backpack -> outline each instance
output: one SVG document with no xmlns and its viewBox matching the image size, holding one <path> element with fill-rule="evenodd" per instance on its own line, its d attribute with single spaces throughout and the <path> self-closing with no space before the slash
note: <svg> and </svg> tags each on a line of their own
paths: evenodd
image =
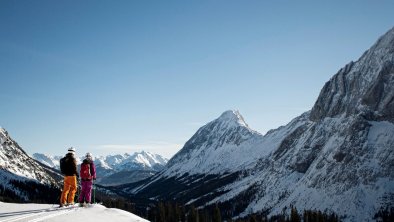
<svg viewBox="0 0 394 222">
<path fill-rule="evenodd" d="M 62 174 L 65 174 L 66 168 L 66 157 L 64 157 L 60 159 L 60 169 Z"/>
<path fill-rule="evenodd" d="M 89 179 L 90 181 L 91 177 L 90 168 L 90 164 L 88 163 L 83 163 L 81 164 L 80 177 L 83 179 Z"/>
</svg>

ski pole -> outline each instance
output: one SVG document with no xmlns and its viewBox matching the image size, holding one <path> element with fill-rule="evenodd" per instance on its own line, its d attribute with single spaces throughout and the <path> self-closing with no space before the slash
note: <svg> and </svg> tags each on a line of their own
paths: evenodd
<svg viewBox="0 0 394 222">
<path fill-rule="evenodd" d="M 80 190 L 81 187 L 79 178 L 77 178 L 77 185 L 76 189 L 77 189 L 76 201 L 74 201 L 74 203 L 77 202 L 79 202 Z"/>
<path fill-rule="evenodd" d="M 58 195 L 57 199 L 55 201 L 52 206 L 53 209 L 54 205 L 60 201 L 60 196 L 63 194 L 59 194 L 61 195 Z"/>
<path fill-rule="evenodd" d="M 96 204 L 95 195 L 95 185 L 94 181 L 96 180 L 93 180 L 93 200 L 94 204 Z"/>
</svg>

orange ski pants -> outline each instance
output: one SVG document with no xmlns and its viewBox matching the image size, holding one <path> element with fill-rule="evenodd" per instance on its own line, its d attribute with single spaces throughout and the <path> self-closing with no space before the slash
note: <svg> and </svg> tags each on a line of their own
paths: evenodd
<svg viewBox="0 0 394 222">
<path fill-rule="evenodd" d="M 70 203 L 74 203 L 74 200 L 75 194 L 77 191 L 77 181 L 76 176 L 65 176 L 64 179 L 64 186 L 61 197 L 60 202 L 62 204 Z"/>
</svg>

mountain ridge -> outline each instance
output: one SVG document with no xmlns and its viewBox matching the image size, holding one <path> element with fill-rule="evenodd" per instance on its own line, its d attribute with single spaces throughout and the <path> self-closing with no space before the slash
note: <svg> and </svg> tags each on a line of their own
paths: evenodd
<svg viewBox="0 0 394 222">
<path fill-rule="evenodd" d="M 13 201 L 30 201 L 34 200 L 45 201 L 54 201 L 54 196 L 41 195 L 46 191 L 57 192 L 60 187 L 60 182 L 62 177 L 60 173 L 36 161 L 28 155 L 26 153 L 10 136 L 4 128 L 0 128 L 0 178 L 2 189 L 0 189 L 0 196 L 7 199 L 8 198 Z"/>
<path fill-rule="evenodd" d="M 149 152 L 142 151 L 140 152 L 136 152 L 132 154 L 124 153 L 126 154 L 120 154 L 92 157 L 96 166 L 97 176 L 97 183 L 104 185 L 118 185 L 123 183 L 127 183 L 139 181 L 151 176 L 163 169 L 168 160 L 165 158 L 157 154 L 153 154 Z M 55 156 L 37 153 L 34 153 L 33 156 L 36 160 L 48 166 L 56 169 L 60 169 L 59 161 L 63 156 Z M 82 163 L 84 156 L 80 157 L 77 157 L 77 164 Z"/>
<path fill-rule="evenodd" d="M 162 172 L 142 184 L 135 184 L 119 187 L 120 191 L 135 197 L 150 198 L 157 200 L 172 200 L 198 207 L 202 207 L 217 204 L 233 217 L 240 217 L 257 212 L 267 212 L 271 215 L 277 214 L 293 205 L 300 209 L 317 209 L 323 211 L 334 211 L 346 221 L 360 221 L 371 220 L 374 214 L 382 207 L 394 207 L 394 157 L 394 127 L 392 115 L 394 84 L 394 27 L 385 34 L 355 62 L 351 62 L 341 69 L 325 84 L 311 111 L 307 111 L 286 125 L 270 131 L 263 136 L 239 125 L 232 128 L 220 127 L 226 125 L 216 119 L 203 126 L 189 139 L 185 145 L 169 162 Z M 169 190 L 160 189 L 165 184 L 172 184 L 173 188 Z"/>
<path fill-rule="evenodd" d="M 311 116 L 311 120 L 317 121 L 325 117 L 334 117 L 343 114 L 347 116 L 354 114 L 359 114 L 364 116 L 369 120 L 388 120 L 394 123 L 394 78 L 392 74 L 394 71 L 393 57 L 394 59 L 394 28 L 392 28 L 376 41 L 376 43 L 369 49 L 355 62 L 352 61 L 338 71 L 324 86 L 315 104 L 312 109 Z"/>
</svg>

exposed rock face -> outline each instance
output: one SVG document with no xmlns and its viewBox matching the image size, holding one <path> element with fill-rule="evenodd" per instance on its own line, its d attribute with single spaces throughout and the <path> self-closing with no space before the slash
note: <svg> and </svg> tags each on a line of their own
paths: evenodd
<svg viewBox="0 0 394 222">
<path fill-rule="evenodd" d="M 394 64 L 388 62 L 384 64 L 382 69 L 379 73 L 377 81 L 370 87 L 366 94 L 362 99 L 362 103 L 371 108 L 375 112 L 371 113 L 373 117 L 369 119 L 381 120 L 385 120 L 389 121 L 394 122 Z"/>
<path fill-rule="evenodd" d="M 343 68 L 328 82 L 324 86 L 311 112 L 311 120 L 316 121 L 326 117 L 337 117 L 341 115 L 347 116 L 360 114 L 365 116 L 369 120 L 383 120 L 394 121 L 394 51 L 394 27 L 383 36 L 367 51 L 363 55 L 357 62 L 352 62 L 348 64 Z"/>
</svg>

